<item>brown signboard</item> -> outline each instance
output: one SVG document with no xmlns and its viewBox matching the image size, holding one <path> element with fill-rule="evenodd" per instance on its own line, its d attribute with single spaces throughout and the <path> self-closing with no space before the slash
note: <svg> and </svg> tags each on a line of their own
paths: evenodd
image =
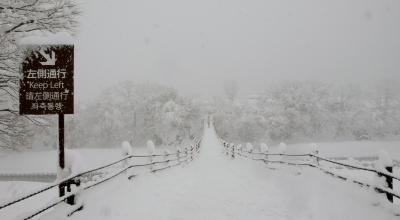
<svg viewBox="0 0 400 220">
<path fill-rule="evenodd" d="M 74 89 L 73 85 L 74 67 L 74 45 L 41 45 L 39 46 L 31 46 L 27 47 L 26 56 L 22 64 L 22 77 L 20 81 L 20 114 L 42 115 L 49 114 L 73 114 L 74 108 Z"/>
</svg>

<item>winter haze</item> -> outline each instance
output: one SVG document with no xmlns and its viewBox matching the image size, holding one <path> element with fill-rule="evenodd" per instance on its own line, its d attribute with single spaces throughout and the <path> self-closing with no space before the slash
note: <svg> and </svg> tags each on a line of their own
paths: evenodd
<svg viewBox="0 0 400 220">
<path fill-rule="evenodd" d="M 398 220 L 400 215 L 400 0 L 124 0 L 0 0 L 0 220 L 30 220 L 124 220 L 128 219 L 151 220 L 249 220 L 335 220 L 340 219 L 363 220 Z"/>
<path fill-rule="evenodd" d="M 155 0 L 149 1 L 82 1 L 79 2 L 84 12 L 81 18 L 80 30 L 77 36 L 77 76 L 78 100 L 86 100 L 98 93 L 99 89 L 107 86 L 112 83 L 129 79 L 135 81 L 153 81 L 172 86 L 188 94 L 199 94 L 209 96 L 222 93 L 221 85 L 225 79 L 234 79 L 240 82 L 241 95 L 252 94 L 265 88 L 268 83 L 284 80 L 312 80 L 343 83 L 368 83 L 382 79 L 400 79 L 400 24 L 400 2 L 393 0 L 374 1 L 370 0 L 338 1 L 318 0 L 294 1 L 223 1 L 186 1 L 182 0 L 162 1 Z"/>
</svg>

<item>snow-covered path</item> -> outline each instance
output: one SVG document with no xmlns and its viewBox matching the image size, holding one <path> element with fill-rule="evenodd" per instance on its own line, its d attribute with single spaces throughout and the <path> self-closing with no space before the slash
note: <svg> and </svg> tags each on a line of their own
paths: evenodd
<svg viewBox="0 0 400 220">
<path fill-rule="evenodd" d="M 130 181 L 125 177 L 121 177 L 87 192 L 82 196 L 85 203 L 85 210 L 74 214 L 69 220 L 103 219 L 121 220 L 134 219 L 152 219 L 156 220 L 167 219 L 175 220 L 184 219 L 271 219 L 277 220 L 284 219 L 350 219 L 354 220 L 359 219 L 397 219 L 384 208 L 371 205 L 375 194 L 368 191 L 325 175 L 315 170 L 283 167 L 276 170 L 268 169 L 265 165 L 252 161 L 230 159 L 222 154 L 222 149 L 213 128 L 205 130 L 200 155 L 195 161 L 184 167 L 174 168 L 161 173 L 141 175 Z"/>
</svg>

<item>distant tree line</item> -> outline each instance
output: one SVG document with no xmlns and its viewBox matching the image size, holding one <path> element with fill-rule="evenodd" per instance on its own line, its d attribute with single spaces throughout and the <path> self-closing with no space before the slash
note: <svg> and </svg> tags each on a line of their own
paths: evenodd
<svg viewBox="0 0 400 220">
<path fill-rule="evenodd" d="M 128 141 L 133 146 L 144 146 L 148 140 L 152 140 L 156 145 L 171 146 L 176 146 L 190 142 L 192 138 L 201 136 L 202 122 L 203 115 L 198 105 L 195 105 L 193 100 L 178 95 L 177 91 L 172 88 L 155 84 L 137 84 L 130 81 L 126 81 L 110 87 L 106 89 L 93 101 L 89 104 L 83 105 L 78 105 L 74 115 L 66 115 L 66 146 L 71 148 L 90 147 L 119 147 L 123 141 Z M 55 121 L 52 128 L 37 131 L 37 138 L 40 142 L 35 145 L 53 145 L 57 138 L 56 127 L 57 123 Z"/>
<path fill-rule="evenodd" d="M 287 141 L 285 142 L 308 141 L 350 140 L 383 139 L 398 138 L 400 134 L 400 83 L 395 81 L 384 81 L 378 82 L 371 86 L 343 85 L 336 85 L 318 82 L 285 81 L 271 86 L 261 94 L 244 99 L 237 99 L 233 102 L 228 99 L 219 99 L 214 101 L 215 111 L 214 119 L 218 133 L 229 140 L 237 140 L 245 142 L 257 142 L 261 141 L 272 142 Z"/>
</svg>

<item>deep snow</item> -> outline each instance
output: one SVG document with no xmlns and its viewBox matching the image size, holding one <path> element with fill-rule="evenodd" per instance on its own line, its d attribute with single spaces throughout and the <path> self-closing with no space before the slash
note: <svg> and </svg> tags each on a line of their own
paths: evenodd
<svg viewBox="0 0 400 220">
<path fill-rule="evenodd" d="M 318 220 L 349 219 L 355 220 L 376 219 L 382 219 L 389 220 L 398 218 L 382 207 L 373 205 L 376 198 L 375 193 L 351 184 L 327 176 L 316 170 L 305 168 L 279 167 L 275 169 L 254 161 L 248 161 L 240 159 L 233 160 L 223 155 L 221 146 L 213 129 L 206 129 L 199 157 L 193 163 L 181 168 L 175 168 L 154 174 L 145 174 L 129 180 L 124 176 L 85 192 L 81 197 L 85 204 L 85 209 L 68 218 L 72 220 L 103 219 L 121 220 L 132 219 L 273 219 L 314 219 Z M 56 210 L 40 218 L 44 219 L 63 219 Z"/>
</svg>

